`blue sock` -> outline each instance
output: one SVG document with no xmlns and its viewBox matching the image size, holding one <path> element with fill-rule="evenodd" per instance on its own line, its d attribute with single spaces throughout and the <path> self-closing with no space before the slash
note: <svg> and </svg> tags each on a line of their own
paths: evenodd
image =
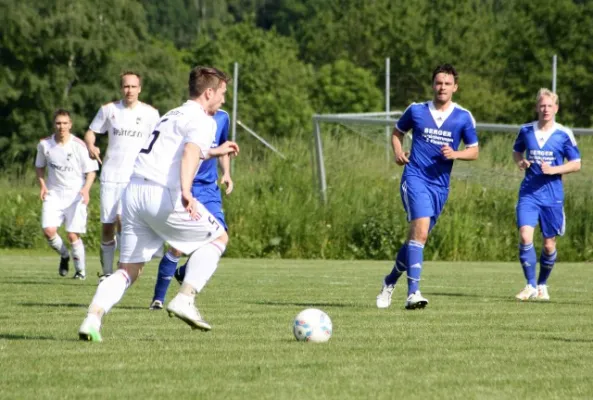
<svg viewBox="0 0 593 400">
<path fill-rule="evenodd" d="M 155 287 L 154 293 L 153 300 L 159 300 L 164 303 L 165 297 L 172 278 L 175 272 L 179 258 L 174 256 L 169 252 L 167 252 L 160 262 L 158 270 L 157 281 Z"/>
<path fill-rule="evenodd" d="M 414 293 L 419 290 L 419 283 L 422 270 L 423 258 L 423 252 L 424 246 L 422 243 L 415 241 L 409 241 L 407 248 L 407 257 L 408 263 L 407 267 L 408 289 L 408 296 Z"/>
<path fill-rule="evenodd" d="M 522 243 L 519 247 L 519 257 L 524 274 L 528 284 L 536 288 L 536 268 L 537 258 L 535 249 L 533 243 L 523 245 Z"/>
<path fill-rule="evenodd" d="M 546 285 L 549 277 L 551 273 L 557 258 L 557 253 L 556 249 L 552 254 L 547 255 L 543 249 L 540 258 L 540 270 L 538 279 L 537 284 L 540 285 Z"/>
<path fill-rule="evenodd" d="M 187 263 L 183 265 L 175 272 L 175 276 L 176 278 L 180 283 L 180 285 L 183 281 L 186 273 Z"/>
<path fill-rule="evenodd" d="M 384 279 L 386 285 L 395 285 L 400 277 L 407 269 L 407 261 L 406 263 L 407 251 L 408 246 L 406 242 L 400 249 L 397 254 L 396 258 L 395 263 L 391 272 Z"/>
</svg>

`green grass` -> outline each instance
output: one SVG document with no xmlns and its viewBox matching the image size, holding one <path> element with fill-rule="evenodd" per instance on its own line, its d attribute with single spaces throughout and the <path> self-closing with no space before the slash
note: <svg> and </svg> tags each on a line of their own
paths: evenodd
<svg viewBox="0 0 593 400">
<path fill-rule="evenodd" d="M 378 311 L 374 305 L 380 279 L 390 267 L 390 262 L 366 261 L 320 261 L 223 259 L 218 271 L 199 299 L 200 309 L 214 329 L 208 333 L 193 331 L 177 320 L 147 309 L 155 280 L 156 263 L 149 264 L 139 282 L 131 288 L 123 300 L 103 321 L 103 343 L 78 342 L 76 333 L 97 285 L 94 277 L 81 282 L 57 276 L 57 257 L 48 253 L 0 252 L 0 397 L 4 399 L 102 398 L 297 399 L 413 399 L 590 398 L 593 393 L 593 302 L 590 292 L 593 281 L 589 264 L 559 263 L 551 278 L 550 303 L 517 303 L 512 296 L 524 286 L 520 267 L 515 263 L 455 263 L 427 262 L 421 289 L 430 302 L 426 310 L 404 311 L 404 287 L 397 287 L 391 309 Z M 333 320 L 334 335 L 328 344 L 296 343 L 291 334 L 292 319 L 301 309 L 312 306 L 325 310 Z M 99 270 L 97 257 L 89 257 L 89 275 Z"/>
</svg>

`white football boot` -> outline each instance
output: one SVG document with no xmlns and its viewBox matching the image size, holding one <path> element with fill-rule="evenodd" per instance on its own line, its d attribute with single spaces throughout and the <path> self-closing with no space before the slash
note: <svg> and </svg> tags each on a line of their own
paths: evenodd
<svg viewBox="0 0 593 400">
<path fill-rule="evenodd" d="M 548 294 L 548 289 L 547 285 L 538 285 L 537 288 L 537 294 L 536 299 L 538 300 L 549 301 L 550 299 L 549 292 Z"/>
<path fill-rule="evenodd" d="M 175 316 L 187 323 L 193 329 L 199 329 L 204 331 L 208 331 L 212 329 L 210 325 L 205 321 L 202 318 L 198 310 L 195 306 L 193 297 L 179 293 L 171 300 L 167 306 L 167 310 L 170 317 Z"/>
<path fill-rule="evenodd" d="M 98 342 L 102 342 L 102 338 L 100 332 L 101 321 L 96 315 L 92 314 L 88 314 L 79 329 L 79 339 L 85 341 Z"/>
<path fill-rule="evenodd" d="M 390 307 L 393 290 L 394 292 L 395 285 L 386 285 L 384 281 L 382 287 L 382 288 L 379 294 L 377 295 L 376 300 L 376 304 L 377 308 L 382 309 Z"/>
<path fill-rule="evenodd" d="M 409 310 L 417 309 L 421 309 L 425 308 L 428 303 L 428 300 L 422 296 L 420 291 L 418 289 L 416 292 L 410 295 L 407 299 L 405 303 L 405 308 Z"/>
<path fill-rule="evenodd" d="M 530 285 L 527 285 L 515 296 L 518 300 L 525 301 L 536 298 L 538 294 L 538 290 L 534 287 Z"/>
</svg>

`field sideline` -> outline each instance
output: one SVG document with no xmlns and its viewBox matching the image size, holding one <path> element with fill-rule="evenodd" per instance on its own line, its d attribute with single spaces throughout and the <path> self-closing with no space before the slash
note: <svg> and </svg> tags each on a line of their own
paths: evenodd
<svg viewBox="0 0 593 400">
<path fill-rule="evenodd" d="M 427 262 L 421 288 L 430 302 L 427 310 L 404 311 L 405 287 L 397 287 L 390 310 L 377 310 L 374 304 L 380 281 L 391 263 L 372 261 L 340 261 L 225 259 L 199 299 L 199 307 L 214 330 L 208 333 L 193 331 L 176 319 L 169 319 L 165 312 L 148 311 L 156 272 L 156 262 L 148 265 L 142 278 L 104 321 L 102 344 L 88 343 L 77 340 L 77 331 L 96 287 L 97 279 L 91 276 L 83 282 L 57 276 L 57 256 L 44 253 L 1 251 L 0 262 L 0 399 L 106 398 L 168 399 L 173 398 L 218 399 L 412 399 L 593 398 L 593 278 L 588 263 L 558 263 L 550 281 L 551 303 L 519 303 L 513 298 L 523 285 L 521 269 L 516 263 L 461 263 Z M 310 306 L 324 309 L 334 321 L 334 335 L 328 344 L 305 344 L 294 341 L 291 331 L 292 318 L 302 309 Z M 89 275 L 98 271 L 98 257 L 89 257 Z"/>
</svg>

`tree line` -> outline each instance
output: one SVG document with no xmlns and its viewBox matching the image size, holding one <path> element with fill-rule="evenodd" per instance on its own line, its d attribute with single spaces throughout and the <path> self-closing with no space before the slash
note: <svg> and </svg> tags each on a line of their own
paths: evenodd
<svg viewBox="0 0 593 400">
<path fill-rule="evenodd" d="M 199 64 L 213 65 L 232 73 L 233 62 L 241 64 L 238 101 L 241 121 L 270 137 L 293 137 L 310 131 L 312 113 L 379 111 L 383 109 L 384 59 L 391 58 L 391 108 L 401 109 L 411 102 L 430 98 L 430 71 L 439 63 L 450 62 L 460 71 L 460 89 L 455 100 L 470 109 L 478 121 L 519 124 L 533 119 L 534 96 L 538 88 L 551 86 L 551 61 L 554 54 L 558 57 L 558 91 L 561 101 L 560 121 L 568 126 L 592 126 L 593 102 L 593 0 L 470 0 L 462 2 L 451 0 L 245 0 L 106 0 L 99 2 L 88 0 L 0 0 L 0 169 L 30 167 L 38 139 L 51 132 L 51 113 L 60 106 L 73 111 L 75 132 L 83 132 L 101 104 L 119 98 L 118 77 L 123 70 L 136 70 L 144 77 L 141 99 L 163 112 L 183 101 L 189 67 Z"/>
</svg>

